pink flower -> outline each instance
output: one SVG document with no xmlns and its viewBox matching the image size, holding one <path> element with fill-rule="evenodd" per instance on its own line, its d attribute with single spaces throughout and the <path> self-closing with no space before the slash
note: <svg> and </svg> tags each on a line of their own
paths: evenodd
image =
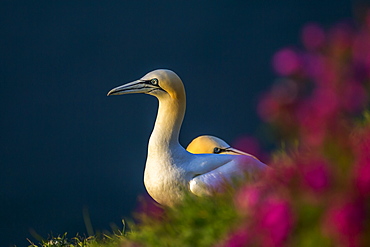
<svg viewBox="0 0 370 247">
<path fill-rule="evenodd" d="M 326 231 L 336 239 L 338 243 L 342 243 L 345 246 L 358 246 L 359 237 L 364 226 L 364 219 L 365 213 L 363 205 L 357 200 L 353 200 L 355 201 L 350 201 L 339 203 L 330 208 L 327 213 L 325 224 Z"/>
<path fill-rule="evenodd" d="M 264 202 L 259 211 L 256 221 L 257 228 L 261 236 L 260 240 L 263 246 L 283 246 L 288 238 L 288 237 L 291 232 L 293 224 L 293 216 L 292 211 L 288 202 L 280 198 L 271 197 Z"/>
<path fill-rule="evenodd" d="M 300 67 L 300 59 L 297 53 L 293 51 L 293 50 L 289 48 L 286 48 L 279 51 L 274 55 L 273 60 L 273 67 L 278 74 L 285 76 L 290 75 L 299 71 Z"/>
<path fill-rule="evenodd" d="M 147 194 L 143 196 L 140 196 L 139 199 L 139 204 L 136 210 L 137 214 L 141 217 L 150 217 L 154 219 L 161 219 L 164 214 L 164 209 L 148 195 Z"/>
<path fill-rule="evenodd" d="M 319 25 L 312 23 L 310 23 L 303 28 L 302 33 L 302 41 L 305 46 L 308 50 L 314 50 L 319 48 L 322 47 L 325 41 L 325 34 L 323 30 Z"/>
<path fill-rule="evenodd" d="M 229 235 L 227 239 L 221 244 L 223 245 L 218 245 L 216 246 L 231 247 L 240 247 L 247 246 L 248 241 L 250 236 L 249 236 L 248 232 L 248 228 L 243 226 L 237 229 Z"/>
<path fill-rule="evenodd" d="M 235 198 L 237 208 L 239 208 L 242 213 L 249 213 L 253 214 L 255 209 L 256 209 L 261 201 L 264 192 L 263 191 L 262 187 L 259 187 L 255 185 L 246 185 L 239 191 Z"/>
<path fill-rule="evenodd" d="M 355 171 L 355 184 L 359 191 L 361 195 L 366 196 L 370 196 L 370 158 L 368 157 L 369 158 L 364 158 L 361 160 L 359 162 L 356 166 Z"/>
<path fill-rule="evenodd" d="M 336 113 L 339 111 L 339 101 L 337 92 L 335 92 L 335 89 L 331 88 L 317 88 L 313 93 L 312 98 L 312 102 L 314 105 L 317 116 L 322 118 L 326 118 L 326 117 Z"/>
<path fill-rule="evenodd" d="M 302 141 L 305 145 L 312 146 L 316 147 L 322 144 L 324 140 L 327 133 L 327 124 L 326 119 L 319 115 L 319 111 L 317 111 L 318 104 L 311 99 L 309 99 L 301 104 L 297 109 L 296 115 L 300 129 L 300 133 Z"/>
<path fill-rule="evenodd" d="M 354 150 L 356 157 L 355 165 L 354 170 L 354 179 L 355 185 L 359 191 L 362 196 L 370 196 L 370 127 L 361 132 L 361 136 L 359 136 L 354 140 L 358 142 L 354 144 Z"/>
<path fill-rule="evenodd" d="M 254 243 L 257 246 L 283 246 L 292 230 L 294 219 L 291 207 L 288 201 L 284 199 L 279 195 L 277 190 L 270 188 L 259 186 L 246 186 L 240 190 L 236 197 L 236 205 L 243 214 L 248 216 L 247 219 L 248 224 L 245 230 L 249 232 L 248 239 L 250 243 Z M 239 232 L 235 235 L 239 237 L 233 237 L 238 244 L 237 240 L 247 233 Z"/>
<path fill-rule="evenodd" d="M 355 113 L 363 110 L 367 100 L 367 95 L 365 90 L 363 86 L 359 83 L 355 81 L 348 81 L 345 85 L 343 94 L 342 101 L 343 106 L 347 111 Z"/>
<path fill-rule="evenodd" d="M 324 160 L 320 159 L 314 159 L 312 160 L 307 160 L 305 164 L 301 167 L 303 175 L 304 185 L 310 189 L 312 191 L 316 193 L 321 193 L 327 189 L 329 187 L 330 183 L 330 175 L 328 165 Z"/>
<path fill-rule="evenodd" d="M 370 53 L 370 44 L 369 46 L 370 38 L 370 33 L 367 31 L 363 32 L 360 32 L 354 39 L 352 50 L 353 55 L 353 59 L 356 64 L 360 64 L 365 66 L 365 68 L 369 69 L 370 63 L 369 57 Z"/>
<path fill-rule="evenodd" d="M 337 125 L 337 115 L 340 111 L 340 106 L 338 96 L 335 91 L 331 90 L 328 88 L 320 88 L 315 89 L 310 98 L 297 107 L 296 114 L 301 130 L 302 137 L 304 143 L 313 146 L 318 146 L 322 144 L 326 135 L 331 131 L 333 126 Z"/>
</svg>

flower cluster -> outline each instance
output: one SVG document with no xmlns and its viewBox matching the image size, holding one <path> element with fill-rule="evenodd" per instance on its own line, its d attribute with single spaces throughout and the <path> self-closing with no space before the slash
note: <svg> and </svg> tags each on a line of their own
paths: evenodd
<svg viewBox="0 0 370 247">
<path fill-rule="evenodd" d="M 363 18 L 362 25 L 356 27 L 348 23 L 340 23 L 329 29 L 324 29 L 317 24 L 311 23 L 303 27 L 301 35 L 303 48 L 286 47 L 276 52 L 272 60 L 273 67 L 278 76 L 270 91 L 262 95 L 257 109 L 261 118 L 270 126 L 277 139 L 277 143 L 283 143 L 280 151 L 268 156 L 262 152 L 257 141 L 250 137 L 240 137 L 233 146 L 254 154 L 270 166 L 257 183 L 253 184 L 243 185 L 237 191 L 220 197 L 208 198 L 185 198 L 184 203 L 173 209 L 163 209 L 149 201 L 139 209 L 141 223 L 137 227 L 137 231 L 129 235 L 129 240 L 145 246 L 222 246 L 231 247 L 254 246 L 370 246 L 370 113 L 369 108 L 370 99 L 370 10 Z"/>
<path fill-rule="evenodd" d="M 247 185 L 240 190 L 235 198 L 235 204 L 242 218 L 241 223 L 224 239 L 223 246 L 370 246 L 370 116 L 366 111 L 369 105 L 370 71 L 370 10 L 365 17 L 362 25 L 356 28 L 347 23 L 340 23 L 326 31 L 314 22 L 303 27 L 301 38 L 304 49 L 287 47 L 277 51 L 272 60 L 273 68 L 279 76 L 271 90 L 262 96 L 258 108 L 261 118 L 272 126 L 278 138 L 284 141 L 286 149 L 274 155 L 269 165 L 274 168 L 265 174 L 258 185 Z"/>
</svg>

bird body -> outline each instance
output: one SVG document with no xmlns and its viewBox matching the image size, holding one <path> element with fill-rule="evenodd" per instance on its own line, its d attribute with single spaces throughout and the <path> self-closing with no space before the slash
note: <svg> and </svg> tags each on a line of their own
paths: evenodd
<svg viewBox="0 0 370 247">
<path fill-rule="evenodd" d="M 144 175 L 144 184 L 150 196 L 160 204 L 165 205 L 172 206 L 181 201 L 185 193 L 191 192 L 199 196 L 210 195 L 218 191 L 220 185 L 226 181 L 231 183 L 232 178 L 242 172 L 253 175 L 267 167 L 264 164 L 250 157 L 245 156 L 204 154 L 191 154 L 182 147 L 178 141 L 181 125 L 185 114 L 186 102 L 185 90 L 182 81 L 173 71 L 160 69 L 150 72 L 140 79 L 133 82 L 122 85 L 111 90 L 107 95 L 116 95 L 134 93 L 143 93 L 155 96 L 159 102 L 158 111 L 154 127 L 148 143 L 148 151 Z"/>
</svg>

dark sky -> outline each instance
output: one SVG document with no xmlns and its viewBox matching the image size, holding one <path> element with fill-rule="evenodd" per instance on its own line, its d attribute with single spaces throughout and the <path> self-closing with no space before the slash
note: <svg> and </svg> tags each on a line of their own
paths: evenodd
<svg viewBox="0 0 370 247">
<path fill-rule="evenodd" d="M 142 179 L 146 155 L 146 145 L 154 123 L 157 107 L 156 98 L 147 95 L 105 96 L 111 88 L 139 78 L 153 69 L 166 68 L 174 70 L 183 80 L 187 91 L 188 105 L 180 140 L 185 147 L 194 137 L 203 134 L 211 134 L 221 137 L 231 144 L 237 137 L 245 134 L 259 136 L 259 122 L 256 111 L 258 96 L 272 84 L 275 78 L 271 68 L 271 56 L 281 47 L 299 44 L 300 30 L 304 24 L 314 21 L 328 27 L 335 22 L 352 17 L 352 2 L 343 0 L 277 1 L 95 1 L 14 1 L 2 0 L 0 4 L 0 126 L 1 134 L 0 165 L 0 246 L 28 246 L 27 238 L 32 239 L 30 228 L 45 237 L 51 232 L 56 234 L 68 232 L 71 237 L 77 232 L 84 233 L 83 208 L 88 208 L 94 229 L 109 229 L 112 222 L 120 225 L 121 217 L 128 217 L 137 204 L 137 195 L 145 193 Z"/>
</svg>

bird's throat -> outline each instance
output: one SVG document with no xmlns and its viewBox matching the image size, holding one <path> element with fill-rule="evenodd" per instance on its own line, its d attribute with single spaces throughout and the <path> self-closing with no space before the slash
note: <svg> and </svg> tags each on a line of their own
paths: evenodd
<svg viewBox="0 0 370 247">
<path fill-rule="evenodd" d="M 175 146 L 179 144 L 179 134 L 181 126 L 183 121 L 185 110 L 185 102 L 175 99 L 169 98 L 171 99 L 163 99 L 159 100 L 159 106 L 157 116 L 152 134 L 151 135 L 149 143 L 149 152 L 152 148 L 159 149 L 170 149 Z"/>
</svg>

